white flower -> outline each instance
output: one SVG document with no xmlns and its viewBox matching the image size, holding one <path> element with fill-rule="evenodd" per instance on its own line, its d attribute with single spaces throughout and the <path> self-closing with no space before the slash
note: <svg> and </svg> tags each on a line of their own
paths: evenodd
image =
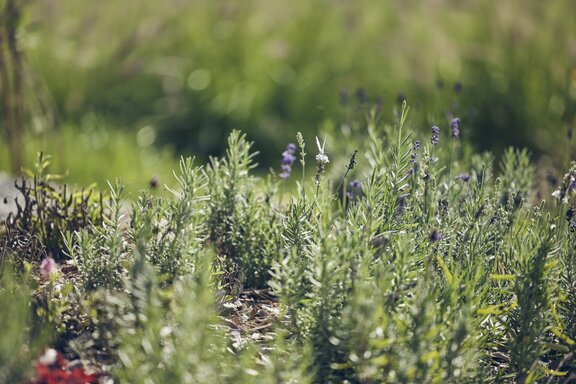
<svg viewBox="0 0 576 384">
<path fill-rule="evenodd" d="M 320 163 L 326 164 L 329 163 L 329 159 L 327 155 L 324 153 L 318 153 L 320 154 L 316 155 L 316 161 Z"/>
<path fill-rule="evenodd" d="M 43 365 L 52 365 L 56 363 L 57 357 L 57 351 L 49 347 L 39 359 L 39 363 Z"/>
<path fill-rule="evenodd" d="M 325 152 L 325 149 L 326 139 L 324 139 L 322 146 L 317 136 L 316 139 L 317 145 L 319 152 L 317 156 L 316 154 L 316 160 L 319 165 L 321 164 L 323 165 L 329 163 L 329 159 Z"/>
</svg>

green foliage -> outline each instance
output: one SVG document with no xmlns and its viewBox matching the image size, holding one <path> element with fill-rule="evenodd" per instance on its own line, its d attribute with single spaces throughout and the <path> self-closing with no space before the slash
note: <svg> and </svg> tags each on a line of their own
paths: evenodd
<svg viewBox="0 0 576 384">
<path fill-rule="evenodd" d="M 266 287 L 269 276 L 269 269 L 280 247 L 275 240 L 280 232 L 280 223 L 276 214 L 269 204 L 270 192 L 259 193 L 254 179 L 249 173 L 256 165 L 252 161 L 256 153 L 250 151 L 252 143 L 247 142 L 245 136 L 238 131 L 233 131 L 229 138 L 226 158 L 222 159 L 212 158 L 210 167 L 207 171 L 209 183 L 209 207 L 208 224 L 210 241 L 215 244 L 224 263 L 225 270 L 232 274 L 239 274 L 241 282 L 246 286 L 256 288 Z"/>
<path fill-rule="evenodd" d="M 60 261 L 66 259 L 64 239 L 72 236 L 74 232 L 82 230 L 92 233 L 93 229 L 101 225 L 104 219 L 103 198 L 102 194 L 96 193 L 93 186 L 80 190 L 76 190 L 66 185 L 58 185 L 54 182 L 60 177 L 47 172 L 50 164 L 50 157 L 39 152 L 34 171 L 27 171 L 28 178 L 21 177 L 20 184 L 15 181 L 15 186 L 21 195 L 15 200 L 16 211 L 9 214 L 5 222 L 5 226 L 1 234 L 5 249 L 15 253 L 17 263 L 21 267 L 24 261 L 36 261 L 48 256 Z"/>
<path fill-rule="evenodd" d="M 130 322 L 126 325 L 131 331 L 123 335 L 118 353 L 120 364 L 116 372 L 119 382 L 158 383 L 168 381 L 186 383 L 211 383 L 226 382 L 225 336 L 221 328 L 212 328 L 216 320 L 212 293 L 209 287 L 209 268 L 204 268 L 197 274 L 175 283 L 170 294 L 171 300 L 167 303 L 150 267 L 145 264 L 143 268 L 132 281 L 132 295 L 138 304 L 134 308 L 134 317 L 124 317 Z M 167 314 L 162 308 L 168 309 Z M 211 259 L 205 258 L 208 263 Z"/>
<path fill-rule="evenodd" d="M 136 246 L 137 252 L 146 256 L 153 265 L 157 266 L 160 273 L 168 276 L 170 280 L 194 271 L 194 263 L 201 248 L 205 237 L 205 225 L 203 218 L 207 210 L 206 201 L 207 178 L 203 173 L 201 167 L 194 167 L 192 158 L 182 158 L 180 162 L 180 173 L 175 175 L 178 186 L 178 190 L 170 190 L 174 196 L 174 200 L 167 202 L 163 199 L 155 196 L 146 191 L 142 191 L 132 211 L 131 225 L 132 239 Z"/>
<path fill-rule="evenodd" d="M 405 103 L 391 124 L 381 123 L 375 113 L 369 112 L 365 128 L 368 142 L 352 142 L 358 149 L 353 158 L 332 152 L 331 139 L 317 139 L 316 174 L 306 173 L 305 139 L 298 134 L 303 179 L 296 185 L 284 184 L 273 173 L 262 179 L 250 174 L 254 167 L 252 145 L 238 130 L 231 133 L 225 158 L 213 158 L 206 169 L 194 165 L 193 159 L 182 159 L 170 197 L 143 190 L 131 207 L 124 199 L 124 187 L 117 181 L 106 200 L 103 223 L 64 238 L 74 263 L 38 288 L 35 312 L 56 326 L 58 348 L 84 361 L 90 361 L 121 382 L 292 383 L 413 383 L 570 382 L 576 376 L 574 259 L 576 218 L 575 197 L 576 171 L 571 167 L 549 203 L 537 200 L 533 190 L 534 171 L 526 151 L 508 150 L 502 159 L 497 178 L 492 155 L 472 155 L 444 129 L 435 140 L 418 142 Z M 361 179 L 347 185 L 349 176 Z"/>
<path fill-rule="evenodd" d="M 101 287 L 119 287 L 122 272 L 121 263 L 127 252 L 127 246 L 123 235 L 121 225 L 126 213 L 122 210 L 124 187 L 118 179 L 114 186 L 110 185 L 110 198 L 106 203 L 108 211 L 101 226 L 94 228 L 92 233 L 85 229 L 75 232 L 75 238 L 67 237 L 66 243 L 69 256 L 75 261 L 79 269 L 79 277 L 85 289 L 92 290 Z"/>
<path fill-rule="evenodd" d="M 111 155 L 107 159 L 115 164 L 105 171 L 89 167 L 89 182 L 120 176 L 114 173 L 121 167 L 126 180 L 131 174 L 144 183 L 151 168 L 165 169 L 159 162 L 149 161 L 155 145 L 172 147 L 207 158 L 225 148 L 227 132 L 238 127 L 254 138 L 262 154 L 261 165 L 272 163 L 277 151 L 299 129 L 308 140 L 313 139 L 315 127 L 328 122 L 351 138 L 358 132 L 350 116 L 376 102 L 386 107 L 396 104 L 398 94 L 419 95 L 413 130 L 422 131 L 432 124 L 445 125 L 457 113 L 468 127 L 463 136 L 473 140 L 478 149 L 494 149 L 498 158 L 507 146 L 530 147 L 536 154 L 545 153 L 559 162 L 571 153 L 571 143 L 556 145 L 574 125 L 576 85 L 571 47 L 576 24 L 565 16 L 574 10 L 572 0 L 551 0 L 545 6 L 539 1 L 510 0 L 504 4 L 477 1 L 457 4 L 447 1 L 401 4 L 371 0 L 355 3 L 321 0 L 302 4 L 248 0 L 236 5 L 226 0 L 203 0 L 165 5 L 126 0 L 121 10 L 114 1 L 106 0 L 96 9 L 69 0 L 56 3 L 33 3 L 20 6 L 23 13 L 16 32 L 23 59 L 24 98 L 30 112 L 30 133 L 43 132 L 46 142 L 61 133 L 53 128 L 60 120 L 76 134 L 53 147 L 64 152 L 66 166 L 78 178 L 87 181 L 76 160 L 86 155 L 78 146 Z M 154 132 L 139 150 L 128 149 L 119 142 L 134 142 L 135 133 Z M 131 132 L 128 136 L 102 129 L 102 124 Z M 33 152 L 43 143 L 27 143 Z M 453 88 L 458 80 L 463 87 L 459 93 Z M 130 155 L 132 161 L 118 161 Z M 101 121 L 96 128 L 90 122 Z"/>
<path fill-rule="evenodd" d="M 0 340 L 0 381 L 7 383 L 21 382 L 30 374 L 33 360 L 38 356 L 41 347 L 45 346 L 48 341 L 45 334 L 41 332 L 41 327 L 33 321 L 33 315 L 31 311 L 31 293 L 27 282 L 31 276 L 28 272 L 25 276 L 18 276 L 10 270 L 0 270 L 0 305 L 4 314 L 0 317 L 0 325 L 3 330 Z"/>
</svg>

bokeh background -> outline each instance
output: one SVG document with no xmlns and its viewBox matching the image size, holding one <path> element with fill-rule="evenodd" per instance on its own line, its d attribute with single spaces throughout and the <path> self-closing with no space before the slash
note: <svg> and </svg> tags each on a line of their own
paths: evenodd
<svg viewBox="0 0 576 384">
<path fill-rule="evenodd" d="M 121 177 L 138 189 L 154 177 L 167 177 L 180 154 L 195 155 L 203 160 L 223 152 L 226 137 L 233 128 L 242 129 L 255 144 L 261 169 L 278 168 L 282 149 L 301 131 L 311 145 L 315 135 L 338 131 L 361 142 L 362 129 L 352 129 L 370 109 L 376 108 L 384 120 L 391 120 L 400 100 L 405 98 L 412 107 L 411 128 L 425 133 L 433 123 L 448 131 L 449 117 L 461 117 L 463 136 L 476 150 L 490 150 L 499 155 L 506 146 L 529 147 L 536 161 L 551 169 L 563 169 L 572 155 L 572 131 L 576 126 L 576 2 L 572 0 L 466 0 L 305 0 L 173 0 L 157 1 L 135 0 L 86 2 L 74 0 L 3 0 L 2 4 L 1 68 L 2 103 L 1 110 L 0 171 L 9 172 L 32 166 L 37 151 L 43 150 L 53 155 L 53 171 L 68 172 L 68 180 L 83 184 Z M 14 124 L 13 107 L 18 105 Z M 336 150 L 338 143 L 327 144 Z"/>
</svg>

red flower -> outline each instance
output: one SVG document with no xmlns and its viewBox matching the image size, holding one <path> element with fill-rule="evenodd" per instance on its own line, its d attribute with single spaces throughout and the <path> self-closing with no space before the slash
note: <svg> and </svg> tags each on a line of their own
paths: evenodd
<svg viewBox="0 0 576 384">
<path fill-rule="evenodd" d="M 39 360 L 36 367 L 37 375 L 33 383 L 38 384 L 97 384 L 99 376 L 98 374 L 86 374 L 82 367 L 67 368 L 68 362 L 61 353 L 49 348 Z"/>
</svg>

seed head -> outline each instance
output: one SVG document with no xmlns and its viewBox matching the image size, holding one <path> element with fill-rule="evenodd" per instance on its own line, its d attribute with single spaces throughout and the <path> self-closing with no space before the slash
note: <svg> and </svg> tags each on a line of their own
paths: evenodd
<svg viewBox="0 0 576 384">
<path fill-rule="evenodd" d="M 358 148 L 357 150 L 356 148 L 351 156 L 349 163 L 347 167 L 347 169 L 348 171 L 353 169 L 357 163 L 356 158 L 358 152 Z"/>
</svg>

